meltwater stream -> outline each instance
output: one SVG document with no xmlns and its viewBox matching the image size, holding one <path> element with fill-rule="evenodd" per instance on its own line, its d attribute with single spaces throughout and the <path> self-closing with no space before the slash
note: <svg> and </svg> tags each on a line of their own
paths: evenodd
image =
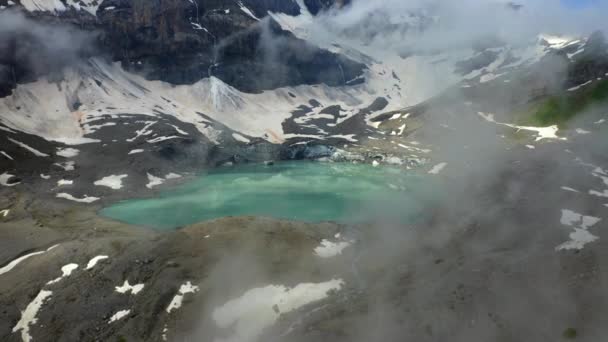
<svg viewBox="0 0 608 342">
<path fill-rule="evenodd" d="M 212 219 L 229 216 L 262 216 L 310 222 L 333 221 L 344 223 L 360 223 L 380 219 L 406 221 L 414 220 L 432 197 L 428 177 L 398 168 L 342 163 L 294 162 L 284 162 L 269 166 L 259 164 L 219 168 L 175 188 L 163 192 L 154 198 L 123 201 L 102 210 L 101 215 L 124 222 L 159 229 L 173 229 Z"/>
</svg>

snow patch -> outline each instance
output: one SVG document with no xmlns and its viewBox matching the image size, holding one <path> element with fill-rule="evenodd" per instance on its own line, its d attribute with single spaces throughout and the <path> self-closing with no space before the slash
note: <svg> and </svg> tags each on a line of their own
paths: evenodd
<svg viewBox="0 0 608 342">
<path fill-rule="evenodd" d="M 510 127 L 518 130 L 524 130 L 537 132 L 536 142 L 544 139 L 553 139 L 566 140 L 566 138 L 561 138 L 556 135 L 559 129 L 557 125 L 554 125 L 546 127 L 519 126 L 513 124 L 503 123 L 495 121 L 493 114 L 489 113 L 478 112 L 478 114 L 487 121 L 500 125 Z"/>
<path fill-rule="evenodd" d="M 59 148 L 56 154 L 59 156 L 67 158 L 71 158 L 76 157 L 79 153 L 80 151 L 76 149 L 72 148 Z"/>
<path fill-rule="evenodd" d="M 192 285 L 190 281 L 189 281 L 181 285 L 177 295 L 174 296 L 174 297 L 166 309 L 166 312 L 169 313 L 180 308 L 182 306 L 183 302 L 184 295 L 191 293 L 191 294 L 195 293 L 199 291 L 199 287 Z"/>
<path fill-rule="evenodd" d="M 448 164 L 449 163 L 443 162 L 434 166 L 428 173 L 428 174 L 432 174 L 436 175 L 440 173 Z"/>
<path fill-rule="evenodd" d="M 167 180 L 177 179 L 182 177 L 181 175 L 174 173 L 170 173 L 165 176 L 165 178 L 155 176 L 149 173 L 147 173 L 148 181 L 150 181 L 146 185 L 147 188 L 151 189 L 157 186 L 161 185 Z"/>
<path fill-rule="evenodd" d="M 181 138 L 182 137 L 176 136 L 163 136 L 152 139 L 146 141 L 149 143 L 157 143 L 169 140 Z"/>
<path fill-rule="evenodd" d="M 123 284 L 122 286 L 115 287 L 116 292 L 123 294 L 128 293 L 126 292 L 131 292 L 132 295 L 136 295 L 143 290 L 143 289 L 145 285 L 143 283 L 141 284 L 130 285 L 128 280 L 126 280 Z"/>
<path fill-rule="evenodd" d="M 89 270 L 94 268 L 97 264 L 99 261 L 104 260 L 109 258 L 109 256 L 103 255 L 98 255 L 100 256 L 96 256 L 89 260 L 85 269 L 85 270 Z"/>
<path fill-rule="evenodd" d="M 319 246 L 314 249 L 315 255 L 322 258 L 329 258 L 337 256 L 342 254 L 343 250 L 351 245 L 353 241 L 332 242 L 324 238 Z"/>
<path fill-rule="evenodd" d="M 62 179 L 57 182 L 57 184 L 58 186 L 71 185 L 75 182 L 72 180 L 68 180 Z"/>
<path fill-rule="evenodd" d="M 128 154 L 129 155 L 141 153 L 145 152 L 144 151 L 144 149 L 133 149 L 135 150 L 131 150 Z"/>
<path fill-rule="evenodd" d="M 108 187 L 114 190 L 118 190 L 122 188 L 123 186 L 122 181 L 123 179 L 128 177 L 127 173 L 122 175 L 111 175 L 94 182 L 94 185 Z"/>
<path fill-rule="evenodd" d="M 59 163 L 55 163 L 54 165 L 59 167 L 63 169 L 65 171 L 71 171 L 75 170 L 75 162 L 73 161 L 67 161 L 69 162 Z"/>
<path fill-rule="evenodd" d="M 0 268 L 0 275 L 4 274 L 10 271 L 16 267 L 19 264 L 25 260 L 34 256 L 43 254 L 55 248 L 60 245 L 54 245 L 43 251 L 40 251 L 27 254 L 15 259 L 2 268 Z"/>
<path fill-rule="evenodd" d="M 575 91 L 583 87 L 592 83 L 594 81 L 590 80 L 586 82 L 577 86 L 573 87 L 568 89 L 568 91 L 573 92 L 571 91 Z"/>
<path fill-rule="evenodd" d="M 35 155 L 39 157 L 49 157 L 49 155 L 41 152 L 19 141 L 7 137 L 8 140 L 21 147 L 27 150 Z"/>
<path fill-rule="evenodd" d="M 108 324 L 118 321 L 127 316 L 130 314 L 131 310 L 122 310 L 117 312 L 109 319 Z"/>
<path fill-rule="evenodd" d="M 86 195 L 82 198 L 77 198 L 70 194 L 66 193 L 60 193 L 56 195 L 56 197 L 81 203 L 87 203 L 89 204 L 99 200 L 101 198 L 95 197 L 90 197 Z"/>
<path fill-rule="evenodd" d="M 577 249 L 578 250 L 583 249 L 586 244 L 593 242 L 600 238 L 587 231 L 594 225 L 601 221 L 601 218 L 590 216 L 586 216 L 567 209 L 563 209 L 560 223 L 564 225 L 574 227 L 574 232 L 570 233 L 569 236 L 570 240 L 563 243 L 556 247 L 556 251 Z"/>
<path fill-rule="evenodd" d="M 147 173 L 148 181 L 149 181 L 147 185 L 145 186 L 150 189 L 151 189 L 156 186 L 161 185 L 164 183 L 164 179 L 159 177 L 157 177 L 149 173 Z"/>
<path fill-rule="evenodd" d="M 55 279 L 48 282 L 47 281 L 47 285 L 51 285 L 56 283 L 60 281 L 65 278 L 70 276 L 74 270 L 75 270 L 80 266 L 77 264 L 72 263 L 66 265 L 61 268 L 62 274 L 61 276 Z"/>
<path fill-rule="evenodd" d="M 242 1 L 238 1 L 237 3 L 241 10 L 250 17 L 258 21 L 260 20 L 253 12 L 242 3 Z"/>
<path fill-rule="evenodd" d="M 166 180 L 177 179 L 181 178 L 182 176 L 178 174 L 174 173 L 170 173 L 165 176 L 165 178 Z"/>
<path fill-rule="evenodd" d="M 35 325 L 38 320 L 36 316 L 39 310 L 52 295 L 52 291 L 41 290 L 31 303 L 29 303 L 25 310 L 21 312 L 21 317 L 19 321 L 12 330 L 13 334 L 21 330 L 21 338 L 23 342 L 28 342 L 32 341 L 32 337 L 30 334 L 30 326 Z"/>
<path fill-rule="evenodd" d="M 22 182 L 10 183 L 9 184 L 9 180 L 14 177 L 16 176 L 6 172 L 2 173 L 4 174 L 0 174 L 0 185 L 10 187 L 16 186 Z"/>
<path fill-rule="evenodd" d="M 0 151 L 0 154 L 11 160 L 14 160 L 12 157 L 5 152 L 4 151 Z"/>
</svg>

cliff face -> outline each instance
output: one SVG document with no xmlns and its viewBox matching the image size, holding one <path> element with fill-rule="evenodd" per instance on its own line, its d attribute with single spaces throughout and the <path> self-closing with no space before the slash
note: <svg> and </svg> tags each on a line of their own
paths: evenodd
<svg viewBox="0 0 608 342">
<path fill-rule="evenodd" d="M 94 10 L 65 6 L 60 9 L 24 11 L 31 21 L 96 33 L 95 45 L 97 49 L 93 52 L 87 49 L 85 55 L 102 54 L 120 62 L 125 69 L 143 74 L 147 79 L 164 81 L 174 84 L 190 84 L 213 75 L 244 91 L 255 92 L 291 85 L 325 83 L 332 86 L 340 85 L 360 75 L 365 66 L 307 44 L 284 31 L 268 16 L 269 12 L 299 15 L 301 10 L 295 0 L 246 0 L 238 2 L 227 2 L 219 0 L 104 0 Z M 50 40 L 43 35 L 31 38 L 31 30 L 0 30 L 0 96 L 6 96 L 17 83 L 24 82 L 62 67 L 66 61 L 59 57 L 60 65 L 34 72 L 15 55 L 15 51 L 29 51 L 28 47 L 39 45 L 36 40 Z M 315 13 L 332 5 L 332 0 L 307 1 L 306 5 Z M 12 13 L 4 12 L 5 16 L 12 15 L 20 10 L 8 9 Z"/>
<path fill-rule="evenodd" d="M 157 79 L 176 84 L 194 83 L 202 78 L 213 75 L 243 91 L 256 92 L 288 85 L 325 83 L 329 85 L 341 85 L 359 75 L 364 67 L 347 59 L 309 45 L 281 29 L 272 19 L 263 17 L 267 12 L 279 12 L 296 15 L 301 11 L 294 1 L 251 0 L 242 4 L 212 0 L 198 3 L 178 0 L 107 0 L 101 5 L 97 14 L 106 34 L 103 45 L 110 47 L 115 59 L 121 61 L 126 69 L 142 72 L 150 79 Z"/>
</svg>

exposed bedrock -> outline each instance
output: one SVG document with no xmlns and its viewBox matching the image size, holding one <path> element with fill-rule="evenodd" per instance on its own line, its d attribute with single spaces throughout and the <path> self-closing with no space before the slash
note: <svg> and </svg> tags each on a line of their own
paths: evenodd
<svg viewBox="0 0 608 342">
<path fill-rule="evenodd" d="M 125 69 L 141 74 L 151 80 L 160 80 L 175 84 L 191 84 L 213 75 L 243 91 L 256 92 L 286 86 L 324 83 L 331 86 L 339 86 L 360 76 L 365 66 L 347 58 L 313 46 L 285 31 L 268 16 L 268 12 L 300 15 L 300 7 L 295 1 L 251 0 L 232 2 L 213 0 L 184 1 L 179 0 L 105 0 L 98 6 L 96 19 L 87 11 L 66 10 L 59 12 L 48 11 L 22 12 L 13 10 L 0 12 L 0 96 L 7 96 L 16 84 L 29 82 L 74 63 L 76 58 L 103 55 L 121 63 Z M 312 1 L 308 6 L 316 10 L 329 8 L 332 2 L 324 1 Z"/>
</svg>

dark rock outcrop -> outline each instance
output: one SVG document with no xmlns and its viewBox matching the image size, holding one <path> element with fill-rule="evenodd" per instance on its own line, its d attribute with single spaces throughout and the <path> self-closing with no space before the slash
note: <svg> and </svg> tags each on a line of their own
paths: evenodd
<svg viewBox="0 0 608 342">
<path fill-rule="evenodd" d="M 151 80 L 160 80 L 175 84 L 191 84 L 213 75 L 243 91 L 256 92 L 291 85 L 324 83 L 333 86 L 342 85 L 360 75 L 365 66 L 340 56 L 310 45 L 285 31 L 268 16 L 269 12 L 300 15 L 300 7 L 295 0 L 245 0 L 241 2 L 227 2 L 219 0 L 200 0 L 194 1 L 172 0 L 105 0 L 99 5 L 96 18 L 86 11 L 67 6 L 64 12 L 20 12 L 13 10 L 0 13 L 4 25 L 0 24 L 0 96 L 7 96 L 17 84 L 32 81 L 53 71 L 61 71 L 64 67 L 76 63 L 78 58 L 91 56 L 93 46 L 97 47 L 96 53 L 108 56 L 122 64 L 125 69 L 139 73 Z M 317 0 L 310 3 L 318 11 L 334 5 L 334 1 Z M 20 22 L 20 25 L 6 24 L 10 21 Z M 69 45 L 58 44 L 58 38 Z M 96 34 L 99 38 L 91 39 Z"/>
<path fill-rule="evenodd" d="M 598 31 L 590 36 L 585 44 L 582 48 L 582 52 L 578 53 L 574 52 L 574 62 L 569 66 L 568 70 L 567 87 L 576 86 L 597 78 L 603 78 L 608 72 L 608 44 L 602 32 Z"/>
<path fill-rule="evenodd" d="M 252 14 L 247 13 L 235 3 L 225 3 L 218 1 L 205 1 L 198 3 L 174 0 L 145 1 L 141 0 L 105 0 L 98 10 L 98 17 L 106 33 L 103 44 L 109 47 L 115 59 L 121 61 L 125 68 L 142 73 L 149 79 L 161 80 L 176 84 L 190 84 L 212 75 L 243 91 L 256 92 L 290 85 L 323 83 L 333 86 L 342 85 L 361 74 L 364 66 L 337 55 L 310 45 L 283 30 L 276 22 L 269 18 L 258 20 L 254 17 L 269 12 L 283 12 L 293 15 L 299 14 L 299 7 L 292 1 L 251 0 L 243 3 Z"/>
</svg>

